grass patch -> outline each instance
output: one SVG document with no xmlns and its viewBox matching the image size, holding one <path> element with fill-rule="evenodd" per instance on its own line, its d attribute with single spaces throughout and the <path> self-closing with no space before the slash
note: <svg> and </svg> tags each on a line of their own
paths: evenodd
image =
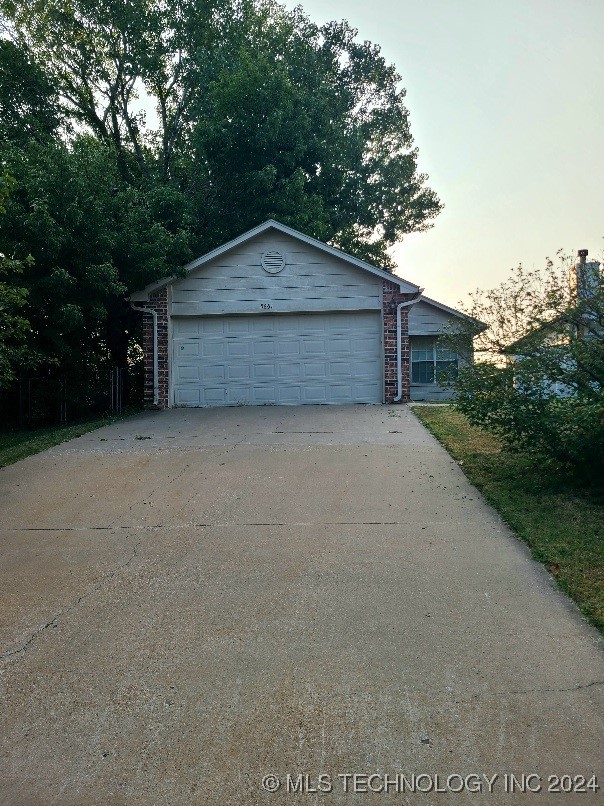
<svg viewBox="0 0 604 806">
<path fill-rule="evenodd" d="M 507 451 L 495 437 L 469 424 L 465 416 L 448 406 L 414 406 L 413 411 L 430 431 L 459 462 L 468 479 L 479 489 L 517 535 L 529 545 L 534 558 L 544 564 L 564 591 L 575 601 L 588 620 L 604 634 L 604 491 L 600 488 L 587 488 L 566 472 L 531 457 Z"/>
<path fill-rule="evenodd" d="M 1 468 L 71 439 L 75 438 L 130 415 L 115 415 L 83 420 L 70 424 L 49 426 L 26 429 L 0 430 L 0 468 Z"/>
</svg>

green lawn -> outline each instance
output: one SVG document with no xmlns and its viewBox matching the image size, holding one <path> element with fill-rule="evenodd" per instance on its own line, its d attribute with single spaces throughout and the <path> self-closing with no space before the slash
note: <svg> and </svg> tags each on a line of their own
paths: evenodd
<svg viewBox="0 0 604 806">
<path fill-rule="evenodd" d="M 89 432 L 120 419 L 120 416 L 106 416 L 98 418 L 85 420 L 72 424 L 60 425 L 27 429 L 0 430 L 0 468 L 13 463 L 61 443 Z"/>
<path fill-rule="evenodd" d="M 587 489 L 571 477 L 544 464 L 540 467 L 535 459 L 507 452 L 496 438 L 470 425 L 464 416 L 449 406 L 414 406 L 413 411 L 433 434 L 459 462 L 467 477 L 484 495 L 518 536 L 530 546 L 534 558 L 545 565 L 563 590 L 575 601 L 589 621 L 604 633 L 604 489 Z"/>
</svg>

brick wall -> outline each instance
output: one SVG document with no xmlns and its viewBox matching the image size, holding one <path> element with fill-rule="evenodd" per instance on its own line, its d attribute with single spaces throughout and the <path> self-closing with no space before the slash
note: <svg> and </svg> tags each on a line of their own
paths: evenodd
<svg viewBox="0 0 604 806">
<path fill-rule="evenodd" d="M 169 387 L 168 366 L 168 301 L 167 286 L 150 294 L 149 302 L 137 303 L 142 307 L 156 310 L 158 315 L 158 375 L 159 397 L 158 402 L 160 407 L 164 408 L 168 406 L 168 391 Z M 146 404 L 153 404 L 154 392 L 154 382 L 153 373 L 154 369 L 153 352 L 153 316 L 141 313 L 143 320 L 144 383 L 144 399 Z"/>
<path fill-rule="evenodd" d="M 388 280 L 383 280 L 383 317 L 384 339 L 384 355 L 385 403 L 392 403 L 397 394 L 397 353 L 396 349 L 397 321 L 397 304 L 413 299 L 416 295 L 412 293 L 401 293 L 398 285 Z M 402 341 L 401 354 L 402 376 L 402 397 L 400 402 L 407 402 L 410 398 L 410 354 L 408 330 L 408 308 L 402 308 L 401 313 L 401 327 Z"/>
</svg>

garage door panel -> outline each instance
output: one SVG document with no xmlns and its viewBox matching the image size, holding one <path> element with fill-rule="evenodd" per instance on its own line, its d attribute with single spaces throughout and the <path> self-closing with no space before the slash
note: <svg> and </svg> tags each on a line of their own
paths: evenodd
<svg viewBox="0 0 604 806">
<path fill-rule="evenodd" d="M 225 317 L 224 335 L 230 337 L 249 335 L 252 329 L 252 324 L 249 317 L 239 317 L 231 318 Z"/>
<path fill-rule="evenodd" d="M 224 382 L 227 377 L 227 367 L 224 365 L 211 365 L 207 366 L 203 366 L 201 370 L 201 381 L 205 384 L 210 384 L 214 385 L 218 382 Z"/>
<path fill-rule="evenodd" d="M 222 336 L 227 335 L 227 324 L 224 319 L 217 317 L 205 319 L 199 319 L 199 329 L 198 333 L 199 337 L 204 337 L 213 335 Z"/>
<path fill-rule="evenodd" d="M 263 338 L 252 344 L 252 353 L 255 358 L 264 359 L 268 357 L 272 358 L 276 356 L 277 352 L 277 346 L 275 341 Z"/>
<path fill-rule="evenodd" d="M 352 342 L 351 338 L 340 335 L 330 339 L 328 346 L 330 355 L 335 356 L 341 355 L 348 357 L 351 355 L 352 349 Z"/>
<path fill-rule="evenodd" d="M 302 391 L 300 386 L 281 386 L 277 388 L 277 403 L 280 405 L 298 405 L 302 403 Z"/>
<path fill-rule="evenodd" d="M 329 370 L 331 375 L 339 380 L 345 379 L 349 377 L 350 371 L 350 364 L 346 361 L 329 361 Z"/>
<path fill-rule="evenodd" d="M 251 359 L 253 347 L 252 341 L 240 339 L 229 340 L 224 341 L 225 358 L 238 360 L 243 359 Z"/>
<path fill-rule="evenodd" d="M 226 387 L 214 386 L 209 385 L 200 390 L 200 405 L 207 405 L 211 406 L 228 405 L 228 401 Z"/>
<path fill-rule="evenodd" d="M 219 405 L 249 405 L 254 404 L 253 395 L 253 388 L 249 385 L 236 384 L 228 386 L 228 390 L 225 390 L 225 400 Z M 205 405 L 214 405 L 210 403 Z"/>
<path fill-rule="evenodd" d="M 224 342 L 220 340 L 216 340 L 210 341 L 200 340 L 198 350 L 199 354 L 205 359 L 210 360 L 221 360 L 225 358 L 226 352 L 226 346 Z"/>
<path fill-rule="evenodd" d="M 193 358 L 198 358 L 200 355 L 200 349 L 201 343 L 198 341 L 189 341 L 180 345 L 180 352 L 181 356 Z"/>
<path fill-rule="evenodd" d="M 197 406 L 201 405 L 200 393 L 198 388 L 193 387 L 189 389 L 185 388 L 178 388 L 175 395 L 175 401 L 176 405 L 189 406 Z"/>
<path fill-rule="evenodd" d="M 252 365 L 252 372 L 254 380 L 264 381 L 275 380 L 277 376 L 276 367 L 272 364 L 264 363 Z"/>
<path fill-rule="evenodd" d="M 275 332 L 286 338 L 292 338 L 292 333 L 301 333 L 304 324 L 304 320 L 308 318 L 307 316 L 293 314 L 289 314 L 291 315 L 274 317 L 275 321 Z"/>
<path fill-rule="evenodd" d="M 348 385 L 339 385 L 334 387 L 332 394 L 332 398 L 329 402 L 336 403 L 346 403 L 354 394 L 354 389 L 353 385 L 349 384 Z"/>
<path fill-rule="evenodd" d="M 319 339 L 312 337 L 308 337 L 301 343 L 301 352 L 304 357 L 323 356 L 327 354 L 329 348 L 327 340 L 323 339 Z"/>
<path fill-rule="evenodd" d="M 279 379 L 291 382 L 299 380 L 302 378 L 302 367 L 300 363 L 289 363 L 279 363 L 277 375 Z"/>
<path fill-rule="evenodd" d="M 239 365 L 231 365 L 226 368 L 226 376 L 229 381 L 235 381 L 237 382 L 248 381 L 252 378 L 251 371 L 251 365 L 237 364 Z"/>
<path fill-rule="evenodd" d="M 368 353 L 373 354 L 368 343 L 367 336 L 361 336 L 355 335 L 350 341 L 350 350 L 355 354 L 366 354 Z"/>
<path fill-rule="evenodd" d="M 184 318 L 173 318 L 173 357 L 174 401 L 176 405 L 193 406 L 249 405 L 289 405 L 319 403 L 382 402 L 381 317 L 377 312 L 336 313 Z"/>
<path fill-rule="evenodd" d="M 307 383 L 302 386 L 301 389 L 303 397 L 303 402 L 308 404 L 315 403 L 325 403 L 329 402 L 327 398 L 327 391 L 325 385 Z"/>
<path fill-rule="evenodd" d="M 303 378 L 307 380 L 311 380 L 323 379 L 327 380 L 328 376 L 328 366 L 327 362 L 322 362 L 312 361 L 304 364 L 303 367 Z"/>
<path fill-rule="evenodd" d="M 376 383 L 354 383 L 353 394 L 361 398 L 370 398 L 379 394 L 381 394 L 381 386 Z"/>
<path fill-rule="evenodd" d="M 276 347 L 278 356 L 290 359 L 300 355 L 301 346 L 299 342 L 289 339 L 277 342 Z"/>
<path fill-rule="evenodd" d="M 199 383 L 201 379 L 200 374 L 200 369 L 199 365 L 191 364 L 180 366 L 176 368 L 176 378 L 177 382 L 186 384 L 191 383 Z"/>
<path fill-rule="evenodd" d="M 199 337 L 199 321 L 192 319 L 188 320 L 184 319 L 179 321 L 178 333 L 181 339 L 191 338 L 195 337 L 195 338 Z"/>
<path fill-rule="evenodd" d="M 372 371 L 374 363 L 372 359 L 359 359 L 355 362 L 358 369 L 357 377 L 360 379 L 371 378 Z M 342 366 L 342 362 L 337 362 L 334 361 L 329 363 L 332 365 Z"/>
<path fill-rule="evenodd" d="M 252 404 L 259 405 L 273 404 L 276 402 L 275 397 L 275 386 L 272 384 L 262 385 L 264 384 L 260 384 L 252 386 Z"/>
</svg>

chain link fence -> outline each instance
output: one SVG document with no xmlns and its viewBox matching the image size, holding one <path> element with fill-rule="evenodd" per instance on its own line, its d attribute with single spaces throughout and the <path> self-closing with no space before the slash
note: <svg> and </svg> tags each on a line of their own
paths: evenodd
<svg viewBox="0 0 604 806">
<path fill-rule="evenodd" d="M 13 385 L 3 391 L 0 397 L 0 416 L 4 425 L 23 427 L 33 427 L 52 424 L 61 424 L 91 416 L 109 414 L 121 414 L 128 409 L 141 406 L 143 397 L 142 366 L 128 367 L 109 367 L 83 373 L 82 377 L 69 377 L 56 374 L 51 371 L 30 376 L 23 373 Z"/>
</svg>

